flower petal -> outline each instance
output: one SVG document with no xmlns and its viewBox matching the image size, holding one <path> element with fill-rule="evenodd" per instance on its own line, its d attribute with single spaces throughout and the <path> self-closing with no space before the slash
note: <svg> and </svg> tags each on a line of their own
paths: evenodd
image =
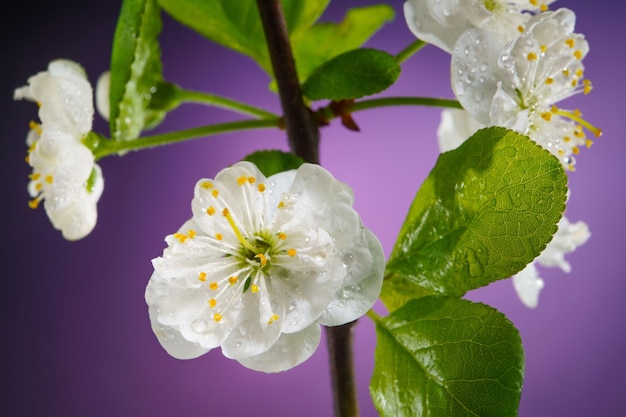
<svg viewBox="0 0 626 417">
<path fill-rule="evenodd" d="M 523 304 L 530 308 L 534 308 L 537 307 L 539 294 L 544 285 L 544 281 L 540 277 L 533 261 L 521 271 L 512 277 L 514 287 L 519 297 Z"/>
</svg>

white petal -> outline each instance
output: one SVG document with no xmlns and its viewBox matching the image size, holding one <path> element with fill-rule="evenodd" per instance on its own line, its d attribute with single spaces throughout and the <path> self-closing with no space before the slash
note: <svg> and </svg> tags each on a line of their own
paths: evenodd
<svg viewBox="0 0 626 417">
<path fill-rule="evenodd" d="M 457 41 L 452 52 L 451 69 L 452 88 L 463 107 L 478 121 L 486 125 L 490 123 L 489 114 L 492 98 L 497 88 L 496 62 L 502 45 L 490 32 L 480 29 L 471 29 L 464 32 Z"/>
<path fill-rule="evenodd" d="M 99 113 L 104 119 L 108 121 L 110 116 L 110 71 L 106 71 L 101 74 L 97 81 L 96 88 L 96 107 Z"/>
<path fill-rule="evenodd" d="M 484 125 L 476 121 L 467 111 L 458 109 L 444 109 L 441 114 L 441 120 L 437 132 L 440 152 L 445 152 L 456 148 L 472 135 Z"/>
<path fill-rule="evenodd" d="M 244 358 L 237 360 L 243 365 L 250 369 L 270 373 L 274 373 L 284 371 L 293 368 L 308 359 L 315 351 L 320 342 L 321 334 L 320 326 L 315 323 L 299 332 L 288 334 L 283 334 L 269 350 L 258 355 Z"/>
<path fill-rule="evenodd" d="M 557 266 L 565 272 L 570 272 L 571 268 L 570 264 L 563 258 L 565 254 L 572 252 L 587 241 L 591 235 L 587 225 L 581 221 L 574 223 L 570 223 L 567 218 L 563 217 L 558 225 L 558 229 L 552 240 L 536 260 L 540 265 L 549 267 Z"/>
<path fill-rule="evenodd" d="M 368 271 L 359 271 L 360 279 L 355 282 L 345 286 L 337 291 L 335 298 L 327 307 L 318 320 L 319 323 L 328 326 L 334 326 L 344 324 L 353 321 L 365 314 L 373 305 L 379 296 L 382 285 L 385 265 L 385 261 L 383 249 L 381 244 L 375 235 L 367 228 L 364 233 L 367 244 L 367 253 L 372 260 Z M 351 266 L 356 266 L 361 263 L 360 256 L 358 255 L 351 260 L 353 262 L 348 267 L 349 274 L 353 273 Z"/>
<path fill-rule="evenodd" d="M 540 277 L 533 261 L 527 265 L 525 269 L 512 277 L 514 287 L 519 297 L 523 304 L 530 308 L 535 308 L 538 304 L 539 293 L 544 286 L 544 282 Z"/>
<path fill-rule="evenodd" d="M 163 348 L 172 356 L 178 359 L 192 359 L 200 356 L 210 350 L 203 348 L 196 344 L 190 342 L 183 338 L 180 332 L 171 327 L 160 324 L 156 318 L 156 308 L 149 308 L 149 313 L 152 329 Z"/>
</svg>

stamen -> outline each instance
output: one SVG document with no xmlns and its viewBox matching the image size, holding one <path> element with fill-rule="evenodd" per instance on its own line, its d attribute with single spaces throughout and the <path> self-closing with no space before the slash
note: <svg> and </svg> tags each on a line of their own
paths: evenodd
<svg viewBox="0 0 626 417">
<path fill-rule="evenodd" d="M 29 175 L 29 178 L 35 181 L 39 180 L 39 179 L 41 176 L 41 174 L 39 173 L 34 173 Z"/>
<path fill-rule="evenodd" d="M 35 209 L 38 207 L 41 200 L 42 199 L 38 197 L 29 201 L 28 204 L 31 209 Z"/>
<path fill-rule="evenodd" d="M 250 184 L 254 184 L 256 182 L 256 178 L 251 176 L 249 177 L 247 178 L 249 179 L 247 179 Z"/>
<path fill-rule="evenodd" d="M 266 189 L 266 186 L 263 184 L 259 184 L 257 188 L 259 192 L 263 193 Z"/>
<path fill-rule="evenodd" d="M 258 258 L 260 262 L 262 267 L 264 267 L 267 263 L 267 258 L 264 254 L 258 253 L 260 254 L 256 254 L 255 257 L 257 260 Z"/>
<path fill-rule="evenodd" d="M 545 84 L 549 85 L 553 83 L 554 82 L 553 78 L 549 77 L 545 80 Z"/>
<path fill-rule="evenodd" d="M 209 206 L 206 211 L 209 216 L 210 216 L 214 215 L 216 211 L 214 207 L 213 206 Z"/>
<path fill-rule="evenodd" d="M 253 252 L 257 252 L 257 248 L 252 245 L 249 241 L 244 238 L 239 229 L 235 223 L 233 218 L 228 209 L 229 208 L 224 208 L 223 213 L 224 217 L 226 217 L 237 238 L 243 246 Z"/>
<path fill-rule="evenodd" d="M 211 182 L 207 181 L 202 181 L 204 182 L 200 183 L 200 187 L 201 187 L 208 190 L 213 188 L 213 184 Z"/>
<path fill-rule="evenodd" d="M 211 282 L 209 285 L 209 287 L 210 289 L 215 291 L 216 290 L 219 288 L 219 284 L 216 282 Z"/>
<path fill-rule="evenodd" d="M 212 193 L 211 193 L 214 198 L 217 198 L 219 194 L 218 190 L 217 189 L 213 189 Z"/>
<path fill-rule="evenodd" d="M 573 55 L 576 59 L 581 60 L 583 56 L 582 51 L 580 50 L 576 50 Z"/>
<path fill-rule="evenodd" d="M 286 235 L 286 234 L 281 232 L 281 233 L 278 234 L 278 239 L 281 240 L 285 240 L 287 236 Z"/>
<path fill-rule="evenodd" d="M 219 241 L 221 241 L 223 239 L 223 235 L 221 233 L 217 233 L 216 235 L 215 233 L 215 238 Z"/>
<path fill-rule="evenodd" d="M 538 58 L 536 53 L 532 52 L 530 52 L 529 54 L 528 52 L 527 59 L 530 61 L 537 60 Z"/>
<path fill-rule="evenodd" d="M 236 284 L 238 281 L 238 277 L 236 276 L 232 276 L 228 278 L 229 284 L 232 285 Z"/>
<path fill-rule="evenodd" d="M 295 256 L 297 252 L 296 250 L 292 248 L 287 251 L 287 253 L 290 257 L 294 257 Z"/>
<path fill-rule="evenodd" d="M 541 45 L 540 48 L 541 52 L 544 53 L 547 51 L 547 46 L 545 45 Z"/>
<path fill-rule="evenodd" d="M 215 314 L 214 314 L 213 318 L 215 322 L 220 322 L 223 318 L 223 316 L 221 314 L 217 313 Z"/>
<path fill-rule="evenodd" d="M 33 121 L 30 121 L 29 123 L 29 127 L 31 130 L 35 130 L 37 133 L 37 134 L 41 136 L 42 132 L 41 125 Z"/>
<path fill-rule="evenodd" d="M 36 183 L 35 186 L 36 191 L 40 192 L 43 188 L 43 184 L 41 183 Z"/>
<path fill-rule="evenodd" d="M 188 235 L 190 239 L 192 239 L 196 236 L 197 232 L 195 230 L 191 229 L 189 230 L 188 231 Z"/>
<path fill-rule="evenodd" d="M 198 279 L 203 282 L 205 282 L 207 277 L 207 273 L 205 272 L 200 272 L 198 275 Z"/>
<path fill-rule="evenodd" d="M 590 148 L 593 144 L 595 142 L 591 141 L 593 140 L 587 139 L 585 143 L 587 148 Z"/>
<path fill-rule="evenodd" d="M 284 201 L 280 201 L 277 207 L 280 209 L 282 209 L 286 206 L 285 205 Z"/>
<path fill-rule="evenodd" d="M 244 176 L 242 176 L 237 179 L 237 182 L 240 187 L 241 186 L 245 184 L 247 182 L 247 178 Z"/>
<path fill-rule="evenodd" d="M 541 118 L 545 120 L 546 121 L 550 121 L 552 116 L 552 113 L 550 112 L 545 112 L 541 114 Z"/>
<path fill-rule="evenodd" d="M 579 154 L 580 151 L 578 147 L 574 146 L 573 148 L 572 146 L 572 153 L 575 155 Z"/>
<path fill-rule="evenodd" d="M 575 44 L 575 40 L 573 38 L 569 38 L 565 40 L 565 44 L 571 48 L 573 48 Z"/>
<path fill-rule="evenodd" d="M 279 320 L 279 316 L 275 314 L 271 316 L 267 323 L 268 324 L 272 324 L 278 320 Z"/>
<path fill-rule="evenodd" d="M 521 25 L 520 24 L 517 28 L 517 29 L 520 33 L 524 33 L 524 27 Z"/>
<path fill-rule="evenodd" d="M 590 123 L 574 112 L 570 112 L 562 110 L 556 112 L 557 115 L 568 118 L 580 124 L 593 133 L 596 137 L 600 137 L 602 134 L 602 130 L 596 127 Z M 578 128 L 574 135 L 578 136 L 579 131 Z"/>
<path fill-rule="evenodd" d="M 545 3 L 540 5 L 540 11 L 543 12 L 547 11 L 548 9 L 548 7 Z"/>
<path fill-rule="evenodd" d="M 253 294 L 254 293 L 258 293 L 259 289 L 259 288 L 256 284 L 252 284 L 250 288 Z"/>
<path fill-rule="evenodd" d="M 176 233 L 172 236 L 176 239 L 179 240 L 180 243 L 183 243 L 190 237 L 186 235 L 181 233 Z"/>
<path fill-rule="evenodd" d="M 210 308 L 214 308 L 216 306 L 217 302 L 213 297 L 212 299 L 208 300 L 208 301 Z"/>
</svg>

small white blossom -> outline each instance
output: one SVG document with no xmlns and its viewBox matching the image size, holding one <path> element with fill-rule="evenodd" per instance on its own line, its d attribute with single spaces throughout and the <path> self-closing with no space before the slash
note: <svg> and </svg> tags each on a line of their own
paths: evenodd
<svg viewBox="0 0 626 417">
<path fill-rule="evenodd" d="M 520 36 L 503 45 L 492 33 L 483 29 L 469 29 L 459 38 L 453 50 L 451 70 L 453 90 L 462 105 L 476 120 L 485 125 L 497 125 L 509 128 L 525 134 L 558 157 L 567 169 L 574 170 L 575 157 L 581 146 L 590 146 L 592 142 L 584 135 L 583 126 L 599 136 L 602 132 L 582 118 L 580 111 L 570 111 L 557 107 L 556 103 L 577 93 L 588 93 L 592 90 L 590 81 L 583 78 L 584 69 L 582 61 L 590 49 L 583 35 L 574 33 L 575 14 L 567 9 L 560 9 L 554 12 L 545 12 L 531 18 Z"/>
<path fill-rule="evenodd" d="M 558 229 L 552 240 L 540 255 L 523 270 L 513 277 L 513 281 L 514 287 L 521 301 L 529 308 L 535 308 L 538 303 L 539 294 L 545 283 L 539 275 L 536 265 L 540 265 L 546 267 L 558 267 L 563 271 L 567 273 L 571 272 L 571 265 L 564 259 L 564 255 L 573 251 L 587 241 L 590 237 L 590 233 L 587 225 L 583 222 L 570 223 L 567 218 L 563 217 L 558 225 Z"/>
<path fill-rule="evenodd" d="M 153 330 L 161 344 L 172 356 L 182 359 L 194 358 L 220 346 L 224 355 L 252 369 L 267 372 L 277 372 L 292 368 L 308 358 L 316 349 L 320 339 L 320 325 L 335 326 L 355 320 L 372 307 L 380 292 L 384 267 L 383 250 L 377 238 L 365 227 L 354 209 L 352 191 L 320 166 L 305 163 L 299 169 L 280 173 L 266 178 L 253 163 L 241 162 L 219 172 L 214 180 L 204 179 L 197 183 L 192 204 L 193 217 L 182 226 L 178 232 L 165 238 L 168 245 L 162 256 L 153 260 L 154 271 L 147 286 L 145 295 Z"/>
<path fill-rule="evenodd" d="M 434 45 L 447 52 L 451 52 L 457 40 L 465 30 L 473 28 L 482 28 L 490 31 L 503 43 L 515 37 L 534 13 L 545 11 L 554 0 L 409 0 L 404 3 L 404 14 L 408 27 L 417 38 Z"/>
<path fill-rule="evenodd" d="M 95 93 L 96 108 L 99 114 L 107 121 L 109 121 L 110 115 L 110 82 L 111 76 L 110 71 L 104 71 L 100 76 L 97 81 L 96 86 L 96 95 Z"/>
<path fill-rule="evenodd" d="M 41 123 L 31 122 L 27 142 L 29 147 L 27 161 L 33 169 L 28 186 L 28 192 L 33 199 L 28 204 L 35 209 L 43 199 L 45 209 L 54 227 L 62 231 L 64 237 L 69 240 L 81 239 L 90 232 L 96 224 L 97 212 L 96 204 L 103 190 L 103 181 L 100 168 L 95 164 L 92 152 L 82 143 L 82 139 L 91 131 L 93 114 L 92 89 L 82 68 L 74 62 L 66 60 L 55 60 L 50 63 L 47 71 L 39 73 L 29 78 L 27 85 L 15 90 L 14 98 L 35 101 L 39 106 L 39 118 Z"/>
</svg>

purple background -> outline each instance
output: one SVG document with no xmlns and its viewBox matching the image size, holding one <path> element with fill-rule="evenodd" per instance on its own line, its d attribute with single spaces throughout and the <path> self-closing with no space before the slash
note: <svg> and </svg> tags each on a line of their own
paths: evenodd
<svg viewBox="0 0 626 417">
<path fill-rule="evenodd" d="M 66 242 L 50 224 L 43 210 L 28 209 L 26 187 L 29 168 L 24 162 L 27 124 L 37 116 L 34 104 L 12 101 L 12 91 L 55 58 L 66 57 L 83 63 L 92 83 L 107 66 L 119 2 L 70 2 L 36 9 L 23 1 L 12 14 L 3 11 L 1 46 L 3 60 L 0 96 L 4 127 L 0 169 L 3 203 L 1 323 L 3 329 L 0 416 L 195 416 L 224 415 L 322 416 L 332 414 L 326 349 L 322 344 L 311 360 L 288 372 L 271 376 L 250 371 L 215 351 L 193 361 L 179 361 L 167 356 L 150 330 L 143 292 L 152 270 L 150 260 L 162 253 L 164 235 L 173 232 L 189 217 L 193 185 L 200 177 L 211 177 L 221 168 L 260 148 L 285 148 L 284 133 L 267 130 L 224 135 L 102 160 L 106 188 L 99 204 L 99 222 L 92 234 L 80 242 Z M 469 295 L 503 311 L 521 331 L 527 360 L 520 416 L 590 416 L 617 415 L 623 408 L 626 339 L 624 329 L 626 283 L 622 271 L 625 202 L 622 194 L 625 169 L 622 115 L 626 90 L 623 24 L 626 8 L 623 2 L 603 2 L 602 7 L 585 0 L 562 0 L 552 6 L 571 7 L 578 15 L 577 31 L 585 34 L 592 48 L 584 64 L 595 88 L 590 96 L 573 98 L 567 106 L 581 108 L 589 120 L 604 128 L 604 136 L 579 156 L 578 170 L 570 175 L 572 194 L 567 215 L 572 221 L 585 220 L 593 233 L 590 241 L 569 257 L 574 270 L 569 275 L 555 269 L 541 269 L 546 284 L 537 309 L 529 310 L 519 302 L 510 282 L 502 281 Z M 439 109 L 408 107 L 372 110 L 355 115 L 362 131 L 360 135 L 343 129 L 337 121 L 322 130 L 322 163 L 338 178 L 354 186 L 356 206 L 366 224 L 379 236 L 388 255 L 413 195 L 436 160 Z M 166 17 L 162 39 L 165 77 L 185 87 L 215 92 L 278 111 L 278 99 L 266 89 L 268 78 L 247 58 L 215 46 Z M 451 97 L 448 74 L 449 56 L 429 46 L 405 64 L 399 83 L 384 94 Z M 367 388 L 373 365 L 375 341 L 372 323 L 364 318 L 357 329 L 356 361 L 362 416 L 376 416 Z M 158 131 L 236 119 L 233 115 L 217 109 L 188 105 L 170 114 Z M 395 53 L 414 39 L 404 24 L 400 0 L 394 0 L 397 18 L 368 44 Z M 334 1 L 327 16 L 340 17 L 347 6 L 378 3 L 373 1 Z M 95 130 L 106 133 L 106 125 L 96 116 Z"/>
</svg>

